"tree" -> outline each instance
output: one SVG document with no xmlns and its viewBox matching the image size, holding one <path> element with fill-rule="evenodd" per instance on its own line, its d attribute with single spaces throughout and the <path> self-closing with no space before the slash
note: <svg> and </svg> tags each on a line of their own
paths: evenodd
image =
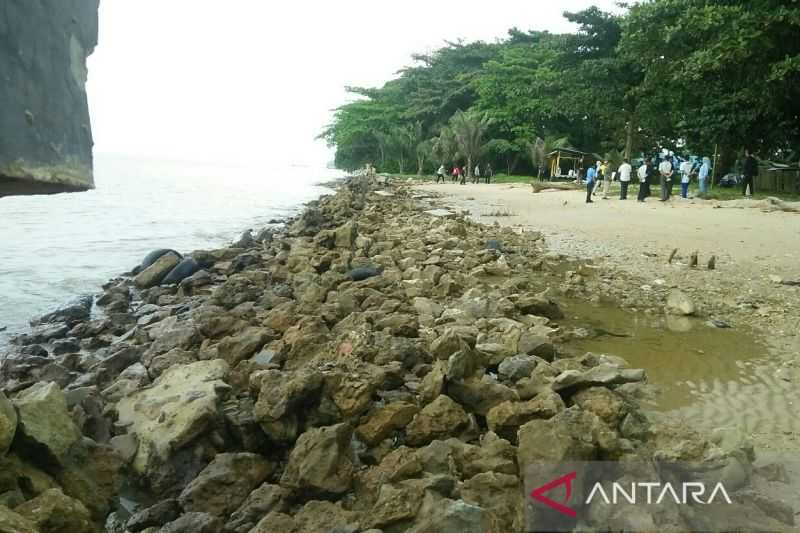
<svg viewBox="0 0 800 533">
<path fill-rule="evenodd" d="M 473 177 L 473 164 L 484 148 L 484 136 L 491 123 L 487 115 L 475 112 L 464 112 L 459 110 L 453 116 L 450 121 L 452 131 L 460 153 L 466 159 L 467 167 L 467 177 Z"/>
<path fill-rule="evenodd" d="M 433 139 L 431 150 L 432 155 L 437 162 L 441 165 L 447 164 L 453 161 L 456 157 L 457 149 L 455 138 L 451 129 L 447 127 L 441 128 L 441 130 L 439 135 Z"/>
<path fill-rule="evenodd" d="M 512 142 L 505 139 L 491 139 L 486 145 L 486 151 L 504 162 L 507 174 L 511 175 L 514 171 L 523 150 L 521 145 L 516 142 Z"/>
</svg>

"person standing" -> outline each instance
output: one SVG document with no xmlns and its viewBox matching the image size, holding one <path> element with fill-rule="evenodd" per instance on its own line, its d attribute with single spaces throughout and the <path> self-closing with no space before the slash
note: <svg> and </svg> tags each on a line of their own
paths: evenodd
<svg viewBox="0 0 800 533">
<path fill-rule="evenodd" d="M 671 162 L 669 156 L 665 156 L 659 166 L 660 181 L 661 189 L 661 202 L 665 202 L 670 199 L 671 194 L 673 167 Z"/>
<path fill-rule="evenodd" d="M 595 177 L 594 186 L 592 191 L 592 195 L 595 196 L 598 188 L 599 188 L 600 182 L 603 178 L 602 171 L 602 162 L 598 160 L 594 168 L 595 168 Z"/>
<path fill-rule="evenodd" d="M 599 168 L 600 162 L 597 162 L 597 167 L 591 166 L 589 168 L 586 175 L 587 185 L 587 192 L 586 203 L 593 203 L 591 198 L 594 191 L 597 175 L 597 169 Z"/>
<path fill-rule="evenodd" d="M 698 171 L 699 193 L 700 197 L 706 197 L 708 190 L 708 181 L 710 170 L 710 159 L 707 157 L 703 157 L 701 166 Z"/>
<path fill-rule="evenodd" d="M 632 167 L 627 158 L 623 160 L 623 164 L 618 169 L 621 188 L 620 196 L 620 200 L 626 200 L 627 198 L 628 187 L 630 183 L 631 175 L 632 171 Z"/>
<path fill-rule="evenodd" d="M 455 166 L 453 169 L 452 174 L 453 178 L 453 182 L 458 182 L 460 181 L 461 171 L 459 166 Z"/>
<path fill-rule="evenodd" d="M 742 193 L 744 197 L 751 197 L 754 193 L 754 179 L 758 172 L 758 163 L 756 159 L 752 154 L 749 149 L 745 149 L 745 157 L 742 170 L 743 177 L 742 188 Z"/>
<path fill-rule="evenodd" d="M 637 172 L 640 184 L 637 197 L 637 201 L 643 203 L 646 198 L 650 196 L 650 182 L 653 172 L 653 168 L 652 161 L 648 159 L 645 159 Z"/>
<path fill-rule="evenodd" d="M 680 165 L 681 181 L 681 199 L 688 199 L 688 192 L 691 176 L 693 166 L 690 160 L 686 160 Z"/>
<path fill-rule="evenodd" d="M 612 168 L 608 160 L 605 160 L 601 166 L 601 171 L 603 178 L 603 199 L 608 199 L 608 194 L 610 190 L 611 183 L 614 179 L 616 172 L 612 171 Z"/>
<path fill-rule="evenodd" d="M 485 180 L 486 184 L 490 184 L 490 180 L 494 175 L 493 167 L 492 169 L 491 163 L 487 163 L 486 171 L 485 176 Z"/>
<path fill-rule="evenodd" d="M 477 163 L 474 169 L 473 183 L 480 183 L 480 179 L 481 173 L 479 165 Z"/>
<path fill-rule="evenodd" d="M 441 164 L 437 171 L 436 182 L 437 185 L 441 179 L 442 183 L 445 183 L 445 174 L 446 170 L 444 165 L 442 164 Z"/>
</svg>

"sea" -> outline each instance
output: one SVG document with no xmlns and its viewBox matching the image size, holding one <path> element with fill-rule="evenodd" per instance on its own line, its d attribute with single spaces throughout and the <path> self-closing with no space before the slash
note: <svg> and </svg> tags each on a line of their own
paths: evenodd
<svg viewBox="0 0 800 533">
<path fill-rule="evenodd" d="M 96 154 L 94 171 L 96 189 L 80 193 L 0 198 L 0 356 L 4 353 L 10 337 L 26 330 L 30 319 L 80 295 L 100 292 L 102 283 L 136 266 L 149 251 L 160 248 L 172 248 L 183 253 L 222 246 L 235 240 L 247 229 L 260 230 L 272 220 L 295 215 L 304 204 L 332 191 L 323 185 L 342 177 L 341 172 L 324 166 L 248 165 L 169 161 L 127 156 Z"/>
</svg>

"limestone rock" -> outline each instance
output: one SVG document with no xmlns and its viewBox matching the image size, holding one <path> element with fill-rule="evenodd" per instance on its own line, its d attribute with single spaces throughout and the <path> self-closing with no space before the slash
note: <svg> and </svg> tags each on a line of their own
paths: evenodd
<svg viewBox="0 0 800 533">
<path fill-rule="evenodd" d="M 85 437 L 79 446 L 74 446 L 65 460 L 63 466 L 54 473 L 65 494 L 82 502 L 90 512 L 94 520 L 101 521 L 107 516 L 122 483 L 122 471 L 123 463 L 122 459 L 111 446 L 97 443 Z"/>
<path fill-rule="evenodd" d="M 498 374 L 503 379 L 515 382 L 523 378 L 530 377 L 540 360 L 534 356 L 524 355 L 518 355 L 505 360 L 498 366 Z"/>
<path fill-rule="evenodd" d="M 205 432 L 218 416 L 218 403 L 230 387 L 224 382 L 229 370 L 228 363 L 218 360 L 200 361 L 183 366 L 172 367 L 159 377 L 150 387 L 123 399 L 117 404 L 118 424 L 137 436 L 139 444 L 133 467 L 139 474 L 146 474 L 150 468 L 156 467 L 158 460 L 165 461 L 174 451 L 183 447 Z"/>
<path fill-rule="evenodd" d="M 527 295 L 519 297 L 515 303 L 517 308 L 521 313 L 526 314 L 546 317 L 550 319 L 562 319 L 564 315 L 557 302 L 541 294 L 537 295 Z"/>
<path fill-rule="evenodd" d="M 363 423 L 357 429 L 357 434 L 365 443 L 371 446 L 375 446 L 389 436 L 393 431 L 404 428 L 412 420 L 414 416 L 419 410 L 417 406 L 407 402 L 397 401 L 380 408 Z"/>
<path fill-rule="evenodd" d="M 205 512 L 215 516 L 227 517 L 240 506 L 254 488 L 260 485 L 272 471 L 273 467 L 269 462 L 259 455 L 250 453 L 223 453 L 217 455 L 211 463 L 181 492 L 179 499 L 182 508 L 189 512 Z"/>
<path fill-rule="evenodd" d="M 668 313 L 683 316 L 693 315 L 696 311 L 696 307 L 694 303 L 688 295 L 679 289 L 673 289 L 668 296 L 666 304 L 666 309 Z"/>
<path fill-rule="evenodd" d="M 224 359 L 233 367 L 240 361 L 248 358 L 258 351 L 271 338 L 267 329 L 255 327 L 249 327 L 239 334 L 222 339 L 219 344 L 218 351 L 220 358 Z"/>
<path fill-rule="evenodd" d="M 516 434 L 516 428 L 534 419 L 546 419 L 551 418 L 565 409 L 564 402 L 557 393 L 549 392 L 537 396 L 532 400 L 521 402 L 506 401 L 492 408 L 486 416 L 488 427 L 500 435 Z"/>
<path fill-rule="evenodd" d="M 275 511 L 269 513 L 262 518 L 254 528 L 249 531 L 249 533 L 275 533 L 279 532 L 284 533 L 296 533 L 298 530 L 297 525 L 292 517 L 284 513 Z"/>
<path fill-rule="evenodd" d="M 413 419 L 406 429 L 408 444 L 415 446 L 424 445 L 435 439 L 444 438 L 456 435 L 468 426 L 469 418 L 463 408 L 447 396 L 441 395 L 424 407 Z"/>
<path fill-rule="evenodd" d="M 223 524 L 221 519 L 210 514 L 199 512 L 190 512 L 181 516 L 177 519 L 163 526 L 157 533 L 222 533 Z"/>
<path fill-rule="evenodd" d="M 172 498 L 161 501 L 151 506 L 136 512 L 129 518 L 125 525 L 126 529 L 134 533 L 145 530 L 151 527 L 159 527 L 175 520 L 180 516 L 181 510 L 177 500 Z"/>
<path fill-rule="evenodd" d="M 520 471 L 525 471 L 526 466 L 537 461 L 544 461 L 554 463 L 571 460 L 591 460 L 595 458 L 598 427 L 600 423 L 595 415 L 573 407 L 562 412 L 550 419 L 535 419 L 520 427 L 518 434 L 518 462 Z"/>
<path fill-rule="evenodd" d="M 484 472 L 476 475 L 464 482 L 461 491 L 462 498 L 467 503 L 481 507 L 487 511 L 489 524 L 485 532 L 490 533 L 502 533 L 516 531 L 524 531 L 525 527 L 524 518 L 524 508 L 525 502 L 520 489 L 520 481 L 517 476 L 493 472 Z"/>
<path fill-rule="evenodd" d="M 446 360 L 452 355 L 460 351 L 465 351 L 471 349 L 466 341 L 453 329 L 448 329 L 430 345 L 430 353 L 437 359 L 441 359 Z"/>
<path fill-rule="evenodd" d="M 265 433 L 273 442 L 285 444 L 293 443 L 297 439 L 300 429 L 300 416 L 305 411 L 301 406 L 315 403 L 318 399 L 324 380 L 323 375 L 318 371 L 301 370 L 290 373 L 273 370 L 268 370 L 260 375 L 258 386 L 259 393 L 254 409 L 255 418 Z"/>
<path fill-rule="evenodd" d="M 137 287 L 144 289 L 156 286 L 180 263 L 181 257 L 177 254 L 171 251 L 162 255 L 152 264 L 143 270 L 134 278 L 134 282 Z"/>
<path fill-rule="evenodd" d="M 236 533 L 247 533 L 259 523 L 263 517 L 274 512 L 286 512 L 289 508 L 289 499 L 292 494 L 289 490 L 274 484 L 264 483 L 250 493 L 241 505 L 230 517 L 225 526 L 226 530 Z"/>
<path fill-rule="evenodd" d="M 300 436 L 291 452 L 286 468 L 281 478 L 281 485 L 304 493 L 343 494 L 349 490 L 352 482 L 354 468 L 349 455 L 352 428 L 346 423 L 337 425 L 311 429 Z"/>
<path fill-rule="evenodd" d="M 60 463 L 64 460 L 68 450 L 80 437 L 80 432 L 69 414 L 65 396 L 59 387 L 54 383 L 39 382 L 19 394 L 13 401 L 19 413 L 19 425 L 18 430 L 27 441 L 40 448 L 48 457 Z"/>
<path fill-rule="evenodd" d="M 7 398 L 4 393 L 0 389 L 0 457 L 4 456 L 7 452 L 15 436 L 17 428 L 18 417 L 13 405 Z"/>
<path fill-rule="evenodd" d="M 577 392 L 572 398 L 575 404 L 585 410 L 593 413 L 612 427 L 617 427 L 626 414 L 628 410 L 622 398 L 615 392 L 604 387 L 591 387 Z"/>
<path fill-rule="evenodd" d="M 606 386 L 618 385 L 629 383 L 642 382 L 646 380 L 646 375 L 643 369 L 625 369 L 609 364 L 602 364 L 585 371 L 573 370 L 567 370 L 558 375 L 552 383 L 553 390 L 559 391 L 572 388 L 590 387 L 599 385 Z"/>
<path fill-rule="evenodd" d="M 421 507 L 418 517 L 413 526 L 406 531 L 410 533 L 486 533 L 489 518 L 485 510 L 478 506 L 466 503 L 462 500 L 454 500 L 443 498 L 437 498 L 428 492 Z"/>
<path fill-rule="evenodd" d="M 16 512 L 10 509 L 4 505 L 0 505 L 0 533 L 39 533 L 39 531 L 34 523 Z"/>
<path fill-rule="evenodd" d="M 61 306 L 56 309 L 30 321 L 31 326 L 34 326 L 53 323 L 64 323 L 71 327 L 74 324 L 85 321 L 89 319 L 94 297 L 90 295 L 84 295 Z"/>
<path fill-rule="evenodd" d="M 16 508 L 15 512 L 32 522 L 41 533 L 60 533 L 71 532 L 92 533 L 97 531 L 91 521 L 90 513 L 80 501 L 66 496 L 60 489 L 51 489 L 44 492 L 35 498 L 24 503 Z"/>
<path fill-rule="evenodd" d="M 487 374 L 480 378 L 472 378 L 461 381 L 447 382 L 447 394 L 473 412 L 485 417 L 491 408 L 505 401 L 515 401 L 519 399 L 516 391 L 491 379 Z"/>
</svg>

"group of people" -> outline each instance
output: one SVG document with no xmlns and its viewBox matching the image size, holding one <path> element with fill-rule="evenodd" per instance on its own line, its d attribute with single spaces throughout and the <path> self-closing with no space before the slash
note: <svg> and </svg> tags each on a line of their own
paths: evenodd
<svg viewBox="0 0 800 533">
<path fill-rule="evenodd" d="M 487 185 L 489 184 L 494 173 L 491 163 L 488 162 L 482 174 L 479 163 L 475 165 L 470 183 L 480 183 L 482 177 Z M 451 181 L 455 183 L 466 184 L 466 180 L 468 175 L 468 170 L 466 166 L 460 167 L 455 165 L 450 173 Z M 444 184 L 448 173 L 443 163 L 437 170 L 436 179 L 437 185 L 441 179 Z"/>
<path fill-rule="evenodd" d="M 661 156 L 661 162 L 656 166 L 656 158 L 645 159 L 636 171 L 640 186 L 637 197 L 637 202 L 644 202 L 651 194 L 650 185 L 658 180 L 660 187 L 660 202 L 666 202 L 672 197 L 674 184 L 679 178 L 681 187 L 680 198 L 688 199 L 689 184 L 694 176 L 698 179 L 700 197 L 707 195 L 712 161 L 706 156 L 694 163 L 688 160 L 681 162 L 672 154 Z M 620 200 L 626 200 L 634 168 L 626 158 L 616 171 L 612 172 L 608 161 L 598 161 L 586 171 L 586 182 L 587 190 L 586 203 L 593 203 L 592 197 L 596 195 L 601 182 L 603 183 L 603 198 L 608 198 L 610 183 L 616 179 L 620 182 Z M 742 169 L 742 196 L 751 196 L 754 191 L 754 180 L 758 170 L 757 160 L 747 149 Z"/>
</svg>

